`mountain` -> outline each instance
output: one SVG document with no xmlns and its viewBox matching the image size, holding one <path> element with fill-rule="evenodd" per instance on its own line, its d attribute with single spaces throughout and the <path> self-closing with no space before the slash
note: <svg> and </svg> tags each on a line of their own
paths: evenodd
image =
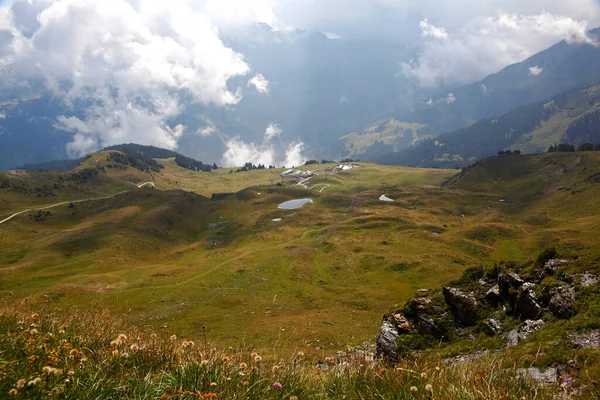
<svg viewBox="0 0 600 400">
<path fill-rule="evenodd" d="M 535 55 L 522 62 L 512 65 L 475 83 L 426 95 L 420 104 L 411 109 L 405 108 L 399 109 L 390 117 L 382 121 L 400 121 L 405 124 L 416 124 L 421 126 L 419 138 L 430 137 L 467 127 L 482 119 L 500 116 L 520 106 L 549 99 L 559 94 L 591 86 L 600 82 L 600 47 L 588 44 L 569 44 L 565 40 Z M 392 139 L 382 142 L 386 147 L 379 146 L 373 149 L 366 148 L 360 158 L 375 159 L 383 153 L 392 153 L 402 149 L 394 145 Z M 354 134 L 359 135 L 368 135 L 370 130 L 383 122 L 379 121 Z M 407 147 L 415 141 L 404 138 L 403 132 L 394 135 Z M 589 36 L 600 42 L 600 29 L 589 31 Z M 496 152 L 481 152 L 485 156 Z"/>
<path fill-rule="evenodd" d="M 344 147 L 336 139 L 354 129 L 391 113 L 397 108 L 408 107 L 413 100 L 407 94 L 410 82 L 398 72 L 398 65 L 410 57 L 410 51 L 401 45 L 328 39 L 323 33 L 302 30 L 278 31 L 265 24 L 255 24 L 242 31 L 222 34 L 224 43 L 244 55 L 244 60 L 253 67 L 252 74 L 229 80 L 229 88 L 242 88 L 243 98 L 238 104 L 226 108 L 184 100 L 184 112 L 168 124 L 182 124 L 186 126 L 185 134 L 179 140 L 179 151 L 185 155 L 211 163 L 219 163 L 226 148 L 224 141 L 238 135 L 246 142 L 262 143 L 268 124 L 278 124 L 283 132 L 271 142 L 282 154 L 290 143 L 300 140 L 304 142 L 308 158 L 341 158 Z M 1 86 L 0 101 L 0 171 L 20 165 L 67 158 L 69 154 L 64 146 L 72 140 L 72 133 L 58 129 L 57 118 L 62 115 L 85 118 L 86 104 L 76 104 L 71 108 L 41 89 L 39 84 L 33 84 L 18 94 Z M 249 84 L 249 80 L 257 72 L 270 82 L 268 93 L 261 93 Z M 117 143 L 100 143 L 104 146 Z"/>
<path fill-rule="evenodd" d="M 578 90 L 556 96 L 547 101 L 522 106 L 499 117 L 484 119 L 466 128 L 440 135 L 434 138 L 424 139 L 412 147 L 399 152 L 381 156 L 379 161 L 389 164 L 407 164 L 412 165 L 458 167 L 507 149 L 517 150 L 528 153 L 545 152 L 550 146 L 559 143 L 568 143 L 576 146 L 586 143 L 600 143 L 600 84 L 585 89 Z"/>
</svg>

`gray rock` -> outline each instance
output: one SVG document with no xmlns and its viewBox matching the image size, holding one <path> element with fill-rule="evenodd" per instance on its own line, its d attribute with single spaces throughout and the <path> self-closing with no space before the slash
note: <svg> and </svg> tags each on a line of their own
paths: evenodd
<svg viewBox="0 0 600 400">
<path fill-rule="evenodd" d="M 475 298 L 472 294 L 466 295 L 456 288 L 444 287 L 443 292 L 444 298 L 457 321 L 464 325 L 472 326 L 477 322 L 479 309 Z"/>
<path fill-rule="evenodd" d="M 511 347 L 516 345 L 520 342 L 524 340 L 532 333 L 541 330 L 545 323 L 543 320 L 526 320 L 524 325 L 522 327 L 513 329 L 505 334 L 505 338 L 507 339 L 507 347 Z"/>
<path fill-rule="evenodd" d="M 435 323 L 432 318 L 426 318 L 421 316 L 416 323 L 416 327 L 419 333 L 423 335 L 430 335 L 438 339 L 441 339 L 445 337 L 444 333 Z"/>
<path fill-rule="evenodd" d="M 484 328 L 486 333 L 490 336 L 494 336 L 498 335 L 501 331 L 501 326 L 499 322 L 494 319 L 490 319 L 484 323 Z"/>
<path fill-rule="evenodd" d="M 529 379 L 535 381 L 539 384 L 544 385 L 552 385 L 557 383 L 559 378 L 557 368 L 547 368 L 546 371 L 542 372 L 537 368 L 523 368 L 517 370 L 517 375 L 524 379 Z"/>
<path fill-rule="evenodd" d="M 575 290 L 571 287 L 559 287 L 552 290 L 550 294 L 550 299 L 548 303 L 548 307 L 551 312 L 558 318 L 566 319 L 572 317 L 575 313 Z"/>
<path fill-rule="evenodd" d="M 485 296 L 485 300 L 490 304 L 494 306 L 497 306 L 502 300 L 502 298 L 500 294 L 500 289 L 498 284 L 496 284 L 486 292 Z"/>
<path fill-rule="evenodd" d="M 501 298 L 505 301 L 509 302 L 512 304 L 517 296 L 518 290 L 525 282 L 518 274 L 514 273 L 510 273 L 508 274 L 499 274 L 498 279 L 499 293 Z"/>
<path fill-rule="evenodd" d="M 543 267 L 546 272 L 550 274 L 552 274 L 561 266 L 569 263 L 569 260 L 563 259 L 551 259 L 546 262 Z"/>
<path fill-rule="evenodd" d="M 399 334 L 393 323 L 389 321 L 387 315 L 383 320 L 379 333 L 376 339 L 376 353 L 377 357 L 391 363 L 394 363 L 398 361 L 398 354 L 396 350 L 396 342 Z"/>
<path fill-rule="evenodd" d="M 599 280 L 597 276 L 592 274 L 588 272 L 585 273 L 580 275 L 579 274 L 580 285 L 585 288 L 592 286 L 597 284 Z"/>
<path fill-rule="evenodd" d="M 596 349 L 600 348 L 600 330 L 593 330 L 588 332 L 582 333 L 570 333 L 568 336 L 570 340 L 574 343 L 576 347 L 586 349 Z"/>
<path fill-rule="evenodd" d="M 521 286 L 518 293 L 514 308 L 514 315 L 520 319 L 524 320 L 531 319 L 538 319 L 542 315 L 543 309 L 533 289 L 536 286 L 532 283 L 527 282 L 522 285 Z"/>
</svg>

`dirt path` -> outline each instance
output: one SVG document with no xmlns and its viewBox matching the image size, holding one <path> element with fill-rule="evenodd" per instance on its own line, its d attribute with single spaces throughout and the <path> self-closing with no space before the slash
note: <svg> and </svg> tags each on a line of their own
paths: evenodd
<svg viewBox="0 0 600 400">
<path fill-rule="evenodd" d="M 103 197 L 97 198 L 92 198 L 62 202 L 47 206 L 38 208 L 34 208 L 21 211 L 11 215 L 8 217 L 0 221 L 0 225 L 22 214 L 32 211 L 39 211 L 44 210 L 71 203 L 79 203 L 87 201 L 91 201 L 109 199 L 128 192 L 132 189 L 130 189 L 115 194 Z M 146 182 L 141 184 L 137 185 L 137 189 L 138 188 L 149 186 L 150 187 L 155 188 L 154 182 Z"/>
</svg>

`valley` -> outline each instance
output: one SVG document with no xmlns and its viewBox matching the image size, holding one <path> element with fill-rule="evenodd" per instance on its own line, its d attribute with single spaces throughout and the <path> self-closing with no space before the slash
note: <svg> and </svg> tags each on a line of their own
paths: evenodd
<svg viewBox="0 0 600 400">
<path fill-rule="evenodd" d="M 173 334 L 198 337 L 204 325 L 207 337 L 224 345 L 249 344 L 258 348 L 299 348 L 306 352 L 330 352 L 371 340 L 384 312 L 407 301 L 417 289 L 438 287 L 460 276 L 465 269 L 481 264 L 525 259 L 553 244 L 591 259 L 598 256 L 594 240 L 600 206 L 594 200 L 599 190 L 592 177 L 600 168 L 600 154 L 594 152 L 489 158 L 457 175 L 455 170 L 419 169 L 359 163 L 363 167 L 328 175 L 318 174 L 310 182 L 311 191 L 297 185 L 292 179 L 277 186 L 279 170 L 257 170 L 229 173 L 228 169 L 209 173 L 187 171 L 163 159 L 165 167 L 160 173 L 147 173 L 130 168 L 102 173 L 99 179 L 115 189 L 128 183 L 133 189 L 106 199 L 64 204 L 45 211 L 27 212 L 0 225 L 1 300 L 7 305 L 24 302 L 61 308 L 86 305 L 101 305 L 139 326 L 163 327 Z M 276 208 L 281 202 L 308 197 L 315 202 L 291 211 Z M 18 196 L 21 205 L 39 204 L 39 199 L 2 190 L 1 196 Z M 80 166 L 101 163 L 104 157 L 100 152 Z M 212 248 L 212 224 L 225 221 L 214 229 L 217 246 Z M 154 182 L 157 188 L 135 186 L 143 182 Z M 395 202 L 379 201 L 383 193 Z"/>
</svg>

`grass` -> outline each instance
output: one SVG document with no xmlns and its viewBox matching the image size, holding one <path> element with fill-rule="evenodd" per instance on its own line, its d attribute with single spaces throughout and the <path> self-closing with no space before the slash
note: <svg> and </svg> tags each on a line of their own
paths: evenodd
<svg viewBox="0 0 600 400">
<path fill-rule="evenodd" d="M 328 176 L 327 182 L 322 172 L 306 184 L 312 191 L 286 182 L 286 187 L 271 186 L 268 180 L 279 172 L 271 170 L 231 173 L 221 170 L 211 173 L 186 171 L 167 162 L 163 173 L 151 175 L 138 171 L 108 171 L 107 179 L 124 184 L 153 180 L 161 190 L 138 189 L 111 199 L 58 207 L 43 221 L 24 215 L 0 226 L 0 302 L 8 306 L 27 298 L 29 304 L 61 308 L 98 304 L 132 324 L 145 329 L 158 329 L 166 323 L 171 334 L 196 338 L 204 330 L 209 340 L 225 347 L 242 345 L 265 349 L 297 350 L 318 358 L 374 338 L 383 314 L 407 301 L 417 289 L 438 287 L 456 278 L 468 267 L 526 258 L 552 243 L 570 249 L 575 256 L 588 257 L 592 265 L 600 255 L 596 240 L 599 221 L 598 187 L 588 178 L 600 170 L 598 153 L 493 158 L 440 186 L 457 171 L 381 166 L 359 162 L 362 167 Z M 316 202 L 294 212 L 275 208 L 281 201 L 310 196 Z M 218 246 L 212 249 L 210 223 L 229 221 L 214 229 Z M 384 193 L 397 201 L 383 204 L 377 198 Z M 212 194 L 239 190 L 243 191 L 209 199 Z M 557 186 L 571 187 L 546 194 L 546 189 Z M 19 196 L 23 204 L 31 200 L 28 196 Z M 281 223 L 270 222 L 274 218 L 283 218 Z"/>
<path fill-rule="evenodd" d="M 17 306 L 0 309 L 0 392 L 3 398 L 43 399 L 48 398 L 79 399 L 85 398 L 106 399 L 122 398 L 137 399 L 206 399 L 215 398 L 238 399 L 370 399 L 374 398 L 387 399 L 494 399 L 549 398 L 557 389 L 540 387 L 517 376 L 514 366 L 510 367 L 500 358 L 489 358 L 452 366 L 441 362 L 418 357 L 405 361 L 393 368 L 371 361 L 367 361 L 355 350 L 320 358 L 297 351 L 281 351 L 275 348 L 259 354 L 251 348 L 240 345 L 226 349 L 199 337 L 180 337 L 172 334 L 169 327 L 156 331 L 129 326 L 104 309 L 70 310 L 49 311 L 45 306 L 39 307 Z"/>
<path fill-rule="evenodd" d="M 348 157 L 358 154 L 364 153 L 377 142 L 382 142 L 387 145 L 392 145 L 396 151 L 409 146 L 422 138 L 418 133 L 425 126 L 414 123 L 408 123 L 391 119 L 389 121 L 367 127 L 364 131 L 350 133 L 340 138 L 344 143 Z M 399 147 L 397 142 L 402 142 L 403 146 Z"/>
</svg>

